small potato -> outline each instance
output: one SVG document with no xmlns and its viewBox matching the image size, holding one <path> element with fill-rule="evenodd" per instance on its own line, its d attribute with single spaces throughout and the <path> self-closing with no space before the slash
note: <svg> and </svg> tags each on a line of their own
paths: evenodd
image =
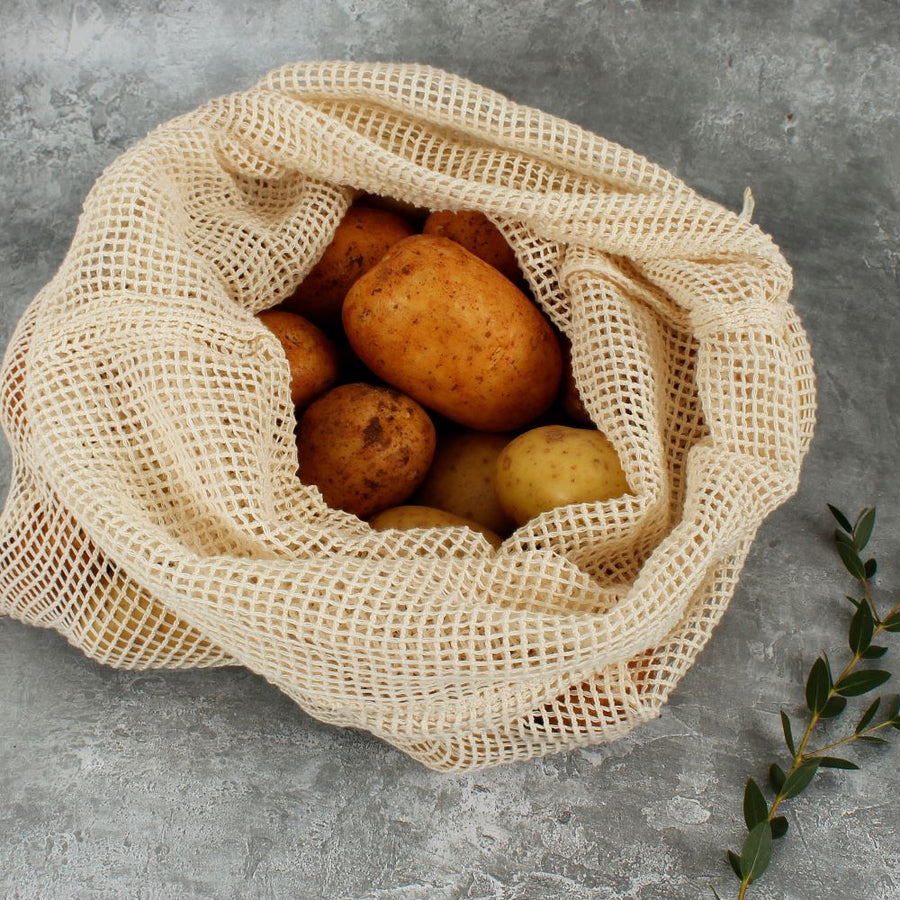
<svg viewBox="0 0 900 900">
<path fill-rule="evenodd" d="M 513 282 L 521 281 L 522 275 L 514 252 L 498 228 L 480 211 L 470 210 L 461 212 L 441 211 L 434 212 L 427 218 L 423 228 L 423 233 L 441 236 L 451 239 L 498 270 Z"/>
<path fill-rule="evenodd" d="M 343 324 L 349 341 L 363 362 L 382 379 L 431 409 L 464 426 L 478 430 L 503 432 L 524 426 L 548 408 L 556 396 L 561 375 L 561 354 L 557 336 L 542 311 L 505 277 L 452 240 L 432 235 L 413 235 L 393 246 L 382 260 L 353 285 L 343 305 Z"/>
<path fill-rule="evenodd" d="M 424 506 L 406 505 L 389 508 L 379 513 L 368 522 L 375 530 L 382 531 L 389 529 L 407 530 L 417 528 L 467 527 L 483 535 L 496 550 L 502 545 L 502 538 L 490 529 L 475 521 L 435 508 Z"/>
<path fill-rule="evenodd" d="M 301 409 L 336 383 L 339 375 L 338 352 L 334 344 L 313 324 L 300 316 L 285 311 L 271 310 L 258 314 L 259 319 L 281 342 L 289 363 L 291 375 L 291 399 L 295 406 Z"/>
<path fill-rule="evenodd" d="M 413 227 L 402 217 L 386 210 L 354 205 L 348 211 L 336 230 L 332 241 L 318 262 L 284 305 L 292 311 L 325 326 L 340 325 L 342 305 L 347 292 L 356 280 L 378 262 L 393 244 L 414 233 Z"/>
<path fill-rule="evenodd" d="M 393 389 L 355 383 L 336 387 L 313 402 L 301 418 L 298 429 L 299 476 L 304 483 L 318 486 L 328 504 L 363 518 L 402 502 L 416 489 L 429 468 L 435 448 L 435 429 L 426 412 L 414 401 Z"/>
<path fill-rule="evenodd" d="M 600 431 L 552 425 L 527 431 L 509 443 L 497 459 L 496 488 L 501 507 L 519 526 L 545 511 L 570 504 L 600 502 L 631 492 L 614 447 Z"/>
<path fill-rule="evenodd" d="M 495 488 L 495 475 L 499 456 L 513 435 L 471 431 L 446 434 L 439 441 L 431 467 L 415 498 L 418 502 L 479 523 L 500 534 L 508 534 L 513 524 L 500 505 Z"/>
</svg>

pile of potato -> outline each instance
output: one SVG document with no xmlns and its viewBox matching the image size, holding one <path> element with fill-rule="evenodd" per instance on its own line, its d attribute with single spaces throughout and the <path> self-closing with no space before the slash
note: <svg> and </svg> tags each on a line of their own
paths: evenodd
<svg viewBox="0 0 900 900">
<path fill-rule="evenodd" d="M 607 500 L 630 491 L 614 448 L 592 424 L 578 396 L 563 339 L 529 296 L 514 254 L 498 229 L 481 212 L 436 212 L 426 216 L 387 199 L 368 196 L 352 205 L 317 265 L 281 307 L 261 313 L 258 318 L 280 339 L 291 368 L 291 395 L 298 415 L 297 436 L 300 480 L 317 486 L 328 504 L 368 520 L 375 529 L 467 526 L 480 532 L 495 548 L 517 527 L 546 510 L 566 504 Z"/>
</svg>

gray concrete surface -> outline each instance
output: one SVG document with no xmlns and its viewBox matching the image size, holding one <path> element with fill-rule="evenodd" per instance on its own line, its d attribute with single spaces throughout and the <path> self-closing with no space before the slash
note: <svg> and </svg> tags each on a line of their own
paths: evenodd
<svg viewBox="0 0 900 900">
<path fill-rule="evenodd" d="M 895 2 L 611 2 L 466 0 L 462 2 L 178 0 L 1 0 L 0 15 L 0 338 L 5 342 L 23 308 L 58 267 L 72 235 L 82 199 L 104 166 L 156 124 L 219 94 L 244 87 L 283 61 L 322 58 L 415 60 L 446 67 L 631 146 L 732 208 L 750 184 L 757 199 L 756 220 L 781 244 L 796 270 L 794 301 L 811 336 L 819 374 L 820 423 L 799 495 L 764 524 L 726 619 L 660 719 L 616 744 L 459 778 L 433 774 L 367 735 L 322 726 L 246 671 L 128 675 L 91 664 L 56 635 L 0 620 L 0 894 L 7 897 L 523 898 L 628 898 L 658 900 L 736 895 L 721 849 L 741 840 L 740 799 L 744 781 L 782 754 L 778 709 L 798 709 L 805 670 L 822 649 L 842 654 L 848 584 L 829 544 L 825 504 L 880 507 L 874 549 L 882 561 L 883 598 L 898 597 L 900 394 L 898 290 L 900 243 L 900 6 Z M 825 773 L 807 795 L 790 804 L 791 834 L 778 847 L 770 871 L 747 896 L 791 900 L 900 898 L 899 734 L 891 747 L 861 750 L 861 773 Z M 0 474 L 5 494 L 10 462 L 4 445 Z"/>
</svg>

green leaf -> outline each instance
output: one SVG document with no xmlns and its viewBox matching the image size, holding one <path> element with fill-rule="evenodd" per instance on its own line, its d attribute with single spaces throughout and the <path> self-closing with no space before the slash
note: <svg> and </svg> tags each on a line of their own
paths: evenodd
<svg viewBox="0 0 900 900">
<path fill-rule="evenodd" d="M 834 533 L 834 539 L 836 543 L 842 543 L 852 547 L 854 546 L 852 537 L 839 529 L 836 529 Z"/>
<path fill-rule="evenodd" d="M 812 713 L 820 712 L 827 701 L 828 695 L 832 687 L 832 680 L 827 662 L 820 656 L 811 668 L 806 685 L 806 698 L 808 707 Z"/>
<path fill-rule="evenodd" d="M 862 657 L 864 659 L 877 659 L 884 655 L 888 649 L 886 646 L 872 645 L 863 652 Z"/>
<path fill-rule="evenodd" d="M 769 784 L 776 793 L 780 792 L 786 778 L 785 773 L 777 764 L 773 763 L 770 767 L 769 772 Z"/>
<path fill-rule="evenodd" d="M 895 695 L 888 705 L 885 714 L 886 719 L 892 720 L 900 714 L 900 695 Z"/>
<path fill-rule="evenodd" d="M 855 734 L 859 735 L 863 732 L 874 717 L 881 703 L 881 698 L 879 697 L 874 700 L 866 710 L 855 728 Z"/>
<path fill-rule="evenodd" d="M 845 759 L 836 757 L 817 757 L 820 761 L 820 767 L 827 768 L 850 770 L 856 770 L 860 768 L 857 764 Z"/>
<path fill-rule="evenodd" d="M 857 550 L 860 551 L 867 545 L 871 536 L 875 521 L 876 511 L 875 507 L 862 511 L 853 531 L 853 535 Z"/>
<path fill-rule="evenodd" d="M 821 719 L 829 719 L 837 716 L 842 713 L 847 703 L 846 699 L 841 696 L 837 695 L 831 697 L 819 714 Z"/>
<path fill-rule="evenodd" d="M 864 567 L 864 572 L 867 579 L 873 578 L 877 571 L 877 564 L 875 558 L 870 558 L 865 562 Z"/>
<path fill-rule="evenodd" d="M 837 550 L 846 568 L 851 575 L 858 580 L 863 581 L 865 577 L 864 565 L 854 548 L 844 543 L 837 543 Z"/>
<path fill-rule="evenodd" d="M 855 654 L 860 654 L 866 650 L 871 643 L 875 628 L 875 622 L 869 602 L 865 599 L 859 606 L 851 621 L 849 631 L 849 643 L 851 651 Z"/>
<path fill-rule="evenodd" d="M 750 832 L 745 840 L 741 850 L 740 859 L 741 876 L 751 882 L 764 872 L 770 862 L 772 851 L 772 830 L 767 820 L 757 824 Z"/>
<path fill-rule="evenodd" d="M 882 623 L 883 630 L 894 633 L 900 632 L 900 612 L 894 614 Z"/>
<path fill-rule="evenodd" d="M 836 692 L 845 697 L 861 695 L 878 687 L 891 678 L 891 673 L 884 670 L 870 669 L 851 673 L 844 677 L 835 687 Z"/>
<path fill-rule="evenodd" d="M 847 600 L 857 608 L 858 608 L 862 601 L 856 599 L 848 595 L 845 595 L 845 599 Z"/>
<path fill-rule="evenodd" d="M 745 821 L 748 831 L 752 830 L 757 824 L 767 819 L 768 815 L 768 806 L 760 788 L 753 778 L 749 778 L 746 784 L 743 802 L 743 811 Z"/>
<path fill-rule="evenodd" d="M 785 741 L 788 749 L 793 757 L 796 753 L 790 719 L 784 711 L 782 710 L 780 714 Z"/>
<path fill-rule="evenodd" d="M 786 780 L 780 792 L 781 796 L 787 799 L 794 797 L 803 792 L 812 781 L 820 764 L 820 758 L 813 757 L 804 761 Z"/>
<path fill-rule="evenodd" d="M 852 526 L 846 516 L 841 511 L 831 504 L 827 504 L 827 507 L 840 526 L 842 528 L 849 533 L 853 530 Z"/>
<path fill-rule="evenodd" d="M 772 837 L 775 839 L 780 839 L 788 832 L 788 819 L 782 815 L 781 816 L 777 816 L 771 820 Z"/>
<path fill-rule="evenodd" d="M 734 851 L 728 850 L 726 853 L 727 858 L 735 874 L 740 881 L 744 880 L 741 871 L 740 858 Z"/>
<path fill-rule="evenodd" d="M 889 742 L 883 738 L 877 736 L 869 735 L 861 735 L 857 740 L 864 741 L 869 743 L 878 744 L 885 744 Z"/>
</svg>

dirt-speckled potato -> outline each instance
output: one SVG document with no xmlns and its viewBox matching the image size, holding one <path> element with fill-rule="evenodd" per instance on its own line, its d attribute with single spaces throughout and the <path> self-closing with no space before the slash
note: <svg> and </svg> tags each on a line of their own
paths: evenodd
<svg viewBox="0 0 900 900">
<path fill-rule="evenodd" d="M 495 269 L 449 239 L 431 235 L 415 235 L 395 244 L 382 260 L 354 284 L 344 302 L 343 323 L 349 341 L 363 362 L 384 380 L 431 409 L 460 424 L 483 431 L 509 431 L 529 423 L 554 401 L 561 377 L 561 353 L 557 336 L 539 308 Z"/>
<path fill-rule="evenodd" d="M 337 348 L 317 327 L 302 317 L 285 311 L 272 310 L 261 312 L 257 317 L 279 339 L 289 363 L 291 375 L 291 399 L 295 407 L 302 408 L 337 383 L 339 372 L 339 364 Z"/>
<path fill-rule="evenodd" d="M 545 511 L 572 504 L 606 501 L 631 492 L 615 449 L 609 440 L 598 430 L 552 425 L 530 430 L 511 441 L 499 456 L 496 474 L 496 490 L 501 506 L 515 522 L 521 525 Z"/>
<path fill-rule="evenodd" d="M 342 305 L 347 292 L 356 280 L 379 261 L 393 244 L 414 233 L 414 229 L 405 218 L 387 210 L 363 206 L 352 206 L 336 229 L 333 239 L 315 266 L 284 305 L 291 310 L 320 324 L 331 327 L 340 324 Z"/>
<path fill-rule="evenodd" d="M 490 529 L 475 521 L 432 507 L 413 505 L 391 507 L 379 513 L 370 519 L 370 526 L 379 531 L 394 529 L 406 530 L 419 528 L 467 527 L 483 535 L 494 548 L 499 549 L 503 539 Z"/>
<path fill-rule="evenodd" d="M 429 507 L 434 507 L 477 522 L 499 534 L 508 534 L 514 524 L 503 510 L 496 495 L 495 478 L 498 457 L 514 435 L 472 431 L 445 434 L 439 441 L 431 468 L 415 496 L 415 501 Z"/>
<path fill-rule="evenodd" d="M 475 210 L 458 211 L 435 211 L 427 218 L 423 227 L 423 233 L 446 237 L 458 243 L 470 252 L 497 269 L 509 279 L 516 283 L 523 278 L 514 252 L 496 225 L 481 212 Z"/>
<path fill-rule="evenodd" d="M 364 518 L 386 508 L 403 502 L 416 489 L 428 470 L 435 448 L 435 430 L 429 416 L 415 401 L 392 389 L 357 383 L 336 387 L 313 402 L 301 418 L 298 429 L 299 476 L 303 483 L 317 485 L 328 505 Z"/>
</svg>

